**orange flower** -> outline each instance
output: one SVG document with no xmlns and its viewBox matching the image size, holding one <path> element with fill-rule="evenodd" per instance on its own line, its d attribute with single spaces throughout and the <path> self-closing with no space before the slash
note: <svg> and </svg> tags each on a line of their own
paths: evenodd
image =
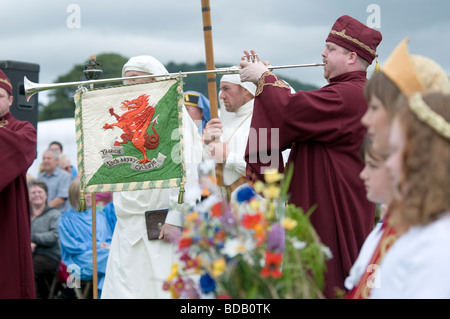
<svg viewBox="0 0 450 319">
<path fill-rule="evenodd" d="M 201 196 L 205 197 L 209 197 L 211 194 L 211 193 L 208 188 L 205 187 L 205 189 L 204 187 L 201 193 Z"/>
<path fill-rule="evenodd" d="M 272 253 L 268 250 L 266 253 L 265 263 L 265 267 L 261 270 L 261 276 L 265 278 L 269 276 L 273 277 L 274 278 L 280 278 L 282 274 L 280 267 L 283 257 L 281 253 L 275 253 L 277 254 Z"/>
<path fill-rule="evenodd" d="M 256 240 L 256 246 L 258 247 L 262 245 L 265 242 L 266 238 L 266 232 L 263 228 L 261 231 L 256 231 L 254 235 L 254 239 Z"/>
<path fill-rule="evenodd" d="M 245 228 L 250 229 L 255 229 L 260 222 L 262 217 L 262 215 L 258 213 L 254 214 L 244 214 L 242 220 L 242 224 Z"/>
<path fill-rule="evenodd" d="M 217 231 L 214 235 L 214 242 L 219 243 L 223 243 L 226 237 L 226 235 L 225 231 L 221 230 Z"/>
</svg>

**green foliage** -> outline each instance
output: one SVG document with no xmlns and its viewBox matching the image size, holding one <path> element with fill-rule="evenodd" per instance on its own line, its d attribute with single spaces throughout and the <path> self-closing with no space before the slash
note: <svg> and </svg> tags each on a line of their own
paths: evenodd
<svg viewBox="0 0 450 319">
<path fill-rule="evenodd" d="M 289 203 L 286 208 L 286 216 L 298 222 L 296 227 L 288 231 L 285 251 L 284 253 L 283 274 L 282 278 L 283 282 L 281 295 L 285 298 L 324 298 L 321 290 L 324 286 L 324 275 L 326 271 L 326 255 L 324 252 L 324 248 L 314 228 L 309 220 L 309 217 L 316 207 L 313 207 L 305 214 L 301 208 Z M 303 242 L 305 246 L 302 250 L 295 246 Z M 303 283 L 301 286 L 297 283 Z"/>
<path fill-rule="evenodd" d="M 46 105 L 40 106 L 39 117 L 39 121 L 72 117 L 74 116 L 75 105 L 73 100 L 77 87 L 72 87 L 62 88 L 51 90 L 49 96 L 51 101 Z M 115 53 L 102 53 L 97 56 L 97 61 L 101 63 L 103 68 L 101 79 L 121 77 L 122 66 L 127 62 L 128 58 Z M 208 97 L 207 76 L 206 74 L 187 75 L 183 80 L 184 81 L 183 90 L 188 91 L 192 90 L 199 92 Z M 74 65 L 72 69 L 66 74 L 60 76 L 56 79 L 55 83 L 82 81 L 86 80 L 83 73 L 84 67 L 89 60 L 89 58 L 79 64 Z M 165 66 L 170 73 L 198 71 L 206 70 L 206 64 L 202 62 L 192 64 L 170 62 Z M 295 90 L 309 90 L 318 89 L 315 86 L 302 83 L 294 79 L 283 77 Z M 120 83 L 106 83 L 97 85 L 96 87 L 102 87 L 116 85 Z M 230 67 L 233 64 L 216 64 L 216 68 Z M 217 91 L 219 93 L 220 76 L 216 77 Z"/>
<path fill-rule="evenodd" d="M 74 86 L 72 87 L 54 89 L 50 91 L 50 102 L 42 108 L 39 114 L 39 121 L 42 121 L 61 118 L 74 117 L 75 105 L 73 98 L 78 87 Z M 118 54 L 112 53 L 105 53 L 97 55 L 97 61 L 101 63 L 103 71 L 100 78 L 112 78 L 121 77 L 122 68 L 128 59 Z M 89 60 L 89 57 L 83 62 L 76 65 L 66 74 L 60 76 L 56 79 L 55 83 L 82 81 L 86 80 L 83 73 L 84 67 Z M 118 83 L 113 83 L 109 84 L 101 84 L 96 87 L 99 87 L 117 84 Z"/>
</svg>

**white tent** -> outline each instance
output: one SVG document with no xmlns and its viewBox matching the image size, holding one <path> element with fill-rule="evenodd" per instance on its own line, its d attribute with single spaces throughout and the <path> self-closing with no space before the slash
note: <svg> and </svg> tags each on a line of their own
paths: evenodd
<svg viewBox="0 0 450 319">
<path fill-rule="evenodd" d="M 75 122 L 74 118 L 65 118 L 61 119 L 37 122 L 37 156 L 31 167 L 29 168 L 28 173 L 35 177 L 38 175 L 43 153 L 49 146 L 52 141 L 59 141 L 63 146 L 63 153 L 68 156 L 73 166 L 77 168 L 77 150 L 76 141 Z"/>
</svg>

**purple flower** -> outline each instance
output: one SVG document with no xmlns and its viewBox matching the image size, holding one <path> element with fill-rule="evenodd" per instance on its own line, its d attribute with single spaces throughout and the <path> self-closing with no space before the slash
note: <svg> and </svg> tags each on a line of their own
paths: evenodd
<svg viewBox="0 0 450 319">
<path fill-rule="evenodd" d="M 216 286 L 216 283 L 214 279 L 207 273 L 206 273 L 200 277 L 200 285 L 202 292 L 206 294 L 215 290 Z"/>
<path fill-rule="evenodd" d="M 277 253 L 281 253 L 284 251 L 285 245 L 285 231 L 283 227 L 278 223 L 274 223 L 276 224 L 273 224 L 267 237 L 267 250 Z"/>
<path fill-rule="evenodd" d="M 222 224 L 222 226 L 225 230 L 229 228 L 231 228 L 235 226 L 237 222 L 235 216 L 233 212 L 230 208 L 229 206 L 225 206 L 225 208 L 222 214 L 219 218 Z"/>
<path fill-rule="evenodd" d="M 236 200 L 239 202 L 243 202 L 251 200 L 256 194 L 252 187 L 248 186 L 247 187 L 243 187 L 237 192 L 236 196 Z"/>
<path fill-rule="evenodd" d="M 187 279 L 185 282 L 185 286 L 183 291 L 180 293 L 180 297 L 187 299 L 199 299 L 200 297 L 196 289 L 195 288 L 195 284 L 193 280 L 191 279 Z"/>
</svg>

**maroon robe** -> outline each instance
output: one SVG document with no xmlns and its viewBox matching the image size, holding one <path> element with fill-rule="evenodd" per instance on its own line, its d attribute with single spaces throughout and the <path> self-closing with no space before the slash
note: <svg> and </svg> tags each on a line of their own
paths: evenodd
<svg viewBox="0 0 450 319">
<path fill-rule="evenodd" d="M 8 112 L 0 121 L 0 242 L 0 299 L 11 298 L 15 299 L 24 298 L 35 298 L 35 288 L 30 233 L 30 208 L 26 176 L 27 170 L 32 164 L 36 156 L 36 130 L 30 122 L 20 121 L 11 116 Z"/>
<path fill-rule="evenodd" d="M 283 169 L 280 151 L 291 147 L 288 163 L 294 164 L 294 172 L 290 188 L 290 202 L 306 211 L 317 203 L 317 207 L 311 216 L 311 221 L 323 243 L 331 249 L 333 258 L 327 262 L 325 297 L 330 298 L 335 297 L 335 288 L 344 289 L 344 281 L 358 255 L 360 248 L 373 227 L 374 223 L 375 205 L 367 201 L 364 185 L 359 176 L 364 165 L 359 154 L 366 130 L 361 123 L 361 119 L 368 107 L 362 91 L 366 81 L 366 72 L 351 72 L 333 78 L 328 85 L 318 90 L 292 94 L 289 88 L 277 77 L 270 73 L 265 73 L 259 84 L 255 101 L 250 133 L 246 151 L 247 173 L 248 178 L 264 180 L 260 168 L 278 162 L 279 171 Z M 272 161 L 267 164 L 266 151 L 270 149 Z M 279 128 L 278 136 L 271 136 L 277 133 L 269 128 Z M 268 128 L 267 140 L 264 136 L 266 132 L 260 129 Z"/>
</svg>

